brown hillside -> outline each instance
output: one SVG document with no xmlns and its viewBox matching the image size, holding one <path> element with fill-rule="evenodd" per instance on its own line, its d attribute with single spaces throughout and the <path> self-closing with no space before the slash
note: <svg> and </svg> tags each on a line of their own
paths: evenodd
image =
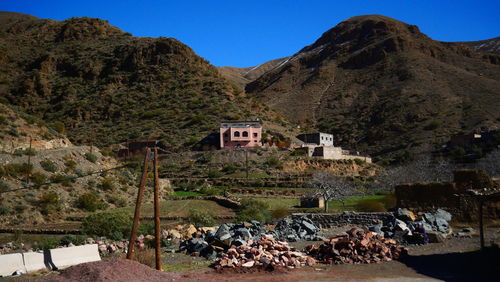
<svg viewBox="0 0 500 282">
<path fill-rule="evenodd" d="M 295 122 L 304 126 L 312 126 L 322 131 L 331 132 L 335 135 L 337 144 L 366 151 L 374 155 L 406 149 L 423 144 L 444 141 L 452 134 L 482 127 L 498 127 L 500 119 L 500 73 L 499 56 L 493 55 L 485 56 L 462 44 L 434 41 L 419 31 L 418 27 L 383 16 L 371 15 L 350 18 L 325 33 L 313 44 L 304 48 L 279 67 L 273 69 L 247 85 L 246 91 Z"/>
<path fill-rule="evenodd" d="M 491 53 L 500 54 L 500 37 L 495 37 L 495 38 L 484 40 L 477 41 L 459 42 L 461 43 L 468 46 L 473 47 L 477 52 L 486 53 Z"/>
<path fill-rule="evenodd" d="M 230 82 L 244 89 L 247 84 L 252 81 L 256 79 L 268 71 L 274 69 L 290 57 L 285 57 L 283 58 L 275 59 L 254 67 L 241 68 L 233 67 L 218 67 L 219 73 Z"/>
<path fill-rule="evenodd" d="M 100 19 L 88 18 L 74 18 L 63 21 L 46 20 L 16 13 L 2 12 L 0 18 L 0 102 L 17 106 L 23 111 L 48 122 L 50 126 L 63 121 L 69 138 L 77 144 L 89 144 L 108 145 L 136 138 L 161 138 L 166 145 L 176 148 L 185 148 L 200 140 L 218 126 L 221 119 L 240 119 L 261 117 L 273 119 L 276 115 L 264 110 L 264 106 L 245 97 L 242 91 L 233 87 L 219 75 L 218 70 L 196 54 L 187 46 L 172 38 L 152 38 L 134 37 Z"/>
</svg>

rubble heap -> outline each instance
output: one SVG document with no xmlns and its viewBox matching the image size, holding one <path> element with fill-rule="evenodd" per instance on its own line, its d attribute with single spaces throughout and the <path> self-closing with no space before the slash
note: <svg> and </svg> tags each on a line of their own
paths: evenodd
<svg viewBox="0 0 500 282">
<path fill-rule="evenodd" d="M 321 230 L 308 219 L 303 219 L 284 219 L 278 222 L 274 230 L 268 230 L 262 226 L 260 222 L 253 220 L 249 222 L 244 222 L 239 224 L 229 223 L 221 224 L 216 231 L 212 230 L 206 230 L 203 232 L 197 231 L 192 233 L 192 238 L 183 241 L 180 246 L 179 250 L 194 255 L 200 255 L 210 259 L 214 259 L 221 252 L 234 245 L 235 246 L 247 245 L 249 241 L 258 241 L 264 233 L 280 240 L 292 241 L 307 240 L 323 240 L 324 238 L 316 234 Z"/>
<path fill-rule="evenodd" d="M 396 244 L 395 239 L 386 239 L 382 236 L 374 232 L 367 231 L 354 228 L 345 233 L 338 234 L 325 240 L 323 244 L 319 245 L 306 246 L 306 253 L 315 258 L 320 262 L 330 264 L 357 263 L 376 263 L 382 261 L 389 261 L 393 259 L 397 259 L 407 254 L 408 250 Z"/>
<path fill-rule="evenodd" d="M 382 222 L 369 226 L 369 230 L 383 235 L 388 238 L 394 238 L 401 242 L 416 243 L 439 242 L 451 233 L 451 228 L 448 222 L 451 221 L 452 215 L 445 210 L 439 209 L 432 213 L 420 213 L 416 215 L 412 212 L 406 209 L 397 208 L 394 221 L 382 223 Z M 415 240 L 413 232 L 417 231 L 418 224 L 424 228 L 426 234 L 425 236 L 426 240 Z"/>
<path fill-rule="evenodd" d="M 290 247 L 287 242 L 280 241 L 276 241 L 272 235 L 261 235 L 259 240 L 256 241 L 250 240 L 244 245 L 236 246 L 231 247 L 218 258 L 215 264 L 216 269 L 226 268 L 243 267 L 249 268 L 254 267 L 281 267 L 296 268 L 307 265 L 314 265 L 316 260 Z"/>
<path fill-rule="evenodd" d="M 273 233 L 278 238 L 281 240 L 284 240 L 292 242 L 298 241 L 300 240 L 319 241 L 325 238 L 317 235 L 320 230 L 310 219 L 304 216 L 304 217 L 289 219 L 291 218 L 285 218 L 281 220 L 277 223 Z"/>
</svg>

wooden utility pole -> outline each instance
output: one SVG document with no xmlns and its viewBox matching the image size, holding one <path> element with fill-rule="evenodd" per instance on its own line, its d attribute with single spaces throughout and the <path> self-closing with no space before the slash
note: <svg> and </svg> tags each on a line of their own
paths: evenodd
<svg viewBox="0 0 500 282">
<path fill-rule="evenodd" d="M 248 150 L 245 150 L 245 160 L 246 172 L 246 176 L 247 180 L 249 178 L 249 174 L 248 161 Z"/>
<path fill-rule="evenodd" d="M 482 198 L 479 201 L 479 220 L 480 238 L 480 246 L 482 251 L 483 251 L 485 247 L 484 236 L 484 232 L 483 213 L 483 208 L 484 202 Z"/>
<path fill-rule="evenodd" d="M 32 138 L 30 135 L 29 149 L 27 153 L 28 153 L 28 163 L 26 179 L 27 184 L 29 184 L 29 178 L 31 170 L 31 161 L 32 145 Z"/>
<path fill-rule="evenodd" d="M 158 148 L 154 146 L 154 204 L 154 211 L 155 233 L 155 243 L 156 251 L 155 255 L 156 261 L 156 269 L 161 270 L 161 248 L 160 235 L 161 237 L 160 230 L 160 218 L 159 213 L 160 215 L 159 196 L 159 187 L 158 164 Z"/>
<path fill-rule="evenodd" d="M 147 177 L 148 166 L 150 155 L 150 148 L 147 148 L 145 154 L 143 167 L 143 171 L 137 197 L 134 216 L 132 229 L 130 238 L 129 243 L 127 255 L 126 259 L 132 259 L 133 251 L 136 238 L 140 215 L 140 210 L 145 186 Z"/>
</svg>

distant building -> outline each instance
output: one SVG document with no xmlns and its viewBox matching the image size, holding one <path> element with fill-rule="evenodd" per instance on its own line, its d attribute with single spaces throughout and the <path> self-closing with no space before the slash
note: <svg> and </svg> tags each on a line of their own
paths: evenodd
<svg viewBox="0 0 500 282">
<path fill-rule="evenodd" d="M 359 152 L 352 153 L 348 150 L 344 150 L 340 147 L 333 146 L 333 134 L 322 133 L 318 132 L 316 133 L 302 134 L 296 137 L 305 143 L 298 148 L 295 149 L 304 151 L 304 155 L 317 158 L 335 160 L 355 159 L 359 159 L 369 163 L 373 162 L 370 157 L 359 155 Z"/>
<path fill-rule="evenodd" d="M 137 140 L 132 140 L 128 142 L 127 143 L 127 148 L 123 149 L 120 149 L 117 154 L 118 158 L 123 158 L 138 154 L 144 154 L 146 150 L 146 148 L 153 148 L 158 145 L 159 140 L 153 139 L 135 139 Z"/>
<path fill-rule="evenodd" d="M 333 136 L 334 135 L 325 133 L 317 132 L 319 133 L 314 133 L 302 134 L 298 135 L 297 138 L 307 144 L 313 144 L 327 146 L 334 146 L 333 141 Z"/>
<path fill-rule="evenodd" d="M 262 127 L 259 121 L 223 121 L 220 126 L 220 148 L 225 149 L 246 148 L 261 147 Z"/>
</svg>

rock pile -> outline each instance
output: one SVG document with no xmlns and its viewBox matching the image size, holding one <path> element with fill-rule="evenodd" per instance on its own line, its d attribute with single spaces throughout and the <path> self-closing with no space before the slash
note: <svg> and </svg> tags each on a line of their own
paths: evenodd
<svg viewBox="0 0 500 282">
<path fill-rule="evenodd" d="M 304 217 L 289 219 L 291 218 L 285 218 L 281 220 L 277 223 L 274 231 L 274 235 L 281 240 L 286 240 L 292 242 L 303 240 L 307 240 L 312 241 L 312 240 L 319 241 L 325 239 L 322 237 L 317 235 L 320 230 L 310 219 L 304 216 Z"/>
<path fill-rule="evenodd" d="M 229 248 L 221 257 L 216 260 L 215 269 L 241 267 L 247 268 L 256 267 L 279 267 L 296 268 L 307 265 L 314 265 L 316 260 L 290 247 L 287 242 L 276 241 L 272 235 L 262 235 L 258 241 L 248 240 L 247 244 Z"/>
<path fill-rule="evenodd" d="M 432 213 L 420 213 L 416 215 L 412 212 L 406 209 L 399 208 L 395 213 L 395 220 L 384 223 L 380 222 L 376 224 L 369 226 L 369 230 L 383 235 L 388 238 L 394 238 L 401 242 L 416 243 L 439 242 L 452 232 L 448 222 L 452 219 L 451 214 L 444 210 L 438 209 Z"/>
<path fill-rule="evenodd" d="M 249 222 L 244 222 L 239 224 L 229 223 L 222 224 L 216 229 L 199 230 L 192 233 L 192 238 L 183 241 L 180 246 L 180 250 L 193 255 L 200 255 L 213 260 L 218 254 L 232 246 L 248 245 L 249 240 L 258 241 L 262 235 L 267 234 L 284 241 L 315 240 L 323 240 L 324 238 L 317 235 L 320 229 L 307 218 L 302 219 L 284 219 L 278 222 L 274 230 L 269 230 L 263 227 L 260 222 L 254 220 Z"/>
<path fill-rule="evenodd" d="M 325 240 L 323 244 L 319 245 L 313 245 L 306 247 L 306 253 L 315 258 L 320 262 L 328 264 L 359 263 L 375 263 L 383 261 L 388 261 L 399 258 L 407 254 L 407 249 L 397 245 L 395 239 L 386 239 L 382 236 L 374 232 L 366 231 L 354 228 L 347 232 L 336 235 Z"/>
</svg>

